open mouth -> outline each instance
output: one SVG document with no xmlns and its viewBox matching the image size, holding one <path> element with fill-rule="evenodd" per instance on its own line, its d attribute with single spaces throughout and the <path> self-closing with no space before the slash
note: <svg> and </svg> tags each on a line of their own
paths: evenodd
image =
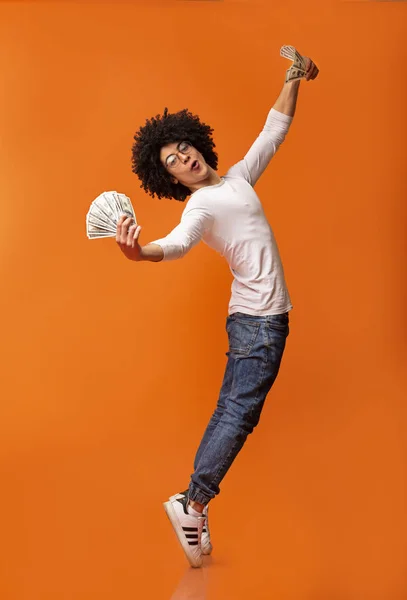
<svg viewBox="0 0 407 600">
<path fill-rule="evenodd" d="M 191 166 L 191 170 L 194 171 L 198 171 L 200 167 L 199 162 L 198 160 L 194 160 Z"/>
</svg>

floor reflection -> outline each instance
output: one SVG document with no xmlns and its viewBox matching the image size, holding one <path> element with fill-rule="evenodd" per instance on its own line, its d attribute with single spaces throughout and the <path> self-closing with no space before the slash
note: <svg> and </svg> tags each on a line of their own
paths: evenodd
<svg viewBox="0 0 407 600">
<path fill-rule="evenodd" d="M 180 581 L 177 588 L 171 597 L 171 600 L 206 600 L 207 596 L 207 586 L 209 578 L 209 569 L 212 560 L 210 556 L 205 556 L 203 560 L 203 566 L 200 568 L 188 568 Z"/>
</svg>

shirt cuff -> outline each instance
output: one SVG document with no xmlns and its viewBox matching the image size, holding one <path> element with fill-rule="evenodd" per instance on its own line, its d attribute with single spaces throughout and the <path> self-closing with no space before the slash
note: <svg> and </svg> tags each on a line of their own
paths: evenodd
<svg viewBox="0 0 407 600">
<path fill-rule="evenodd" d="M 179 258 L 182 254 L 182 249 L 179 245 L 167 242 L 163 239 L 158 239 L 148 243 L 159 245 L 163 251 L 163 258 L 161 262 L 167 260 L 173 260 Z"/>
<path fill-rule="evenodd" d="M 286 114 L 276 110 L 277 109 L 272 108 L 270 112 L 271 115 L 278 120 L 284 123 L 291 123 L 293 119 L 293 116 L 286 115 Z"/>
</svg>

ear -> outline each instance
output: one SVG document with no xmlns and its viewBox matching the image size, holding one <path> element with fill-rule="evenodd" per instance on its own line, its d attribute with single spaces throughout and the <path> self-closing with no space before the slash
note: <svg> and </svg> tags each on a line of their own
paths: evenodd
<svg viewBox="0 0 407 600">
<path fill-rule="evenodd" d="M 178 185 L 178 180 L 173 176 L 170 176 L 171 182 L 176 185 L 177 183 Z"/>
</svg>

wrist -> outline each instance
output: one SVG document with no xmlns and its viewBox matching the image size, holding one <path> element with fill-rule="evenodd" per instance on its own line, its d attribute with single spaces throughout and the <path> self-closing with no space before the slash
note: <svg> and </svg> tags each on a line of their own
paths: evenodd
<svg viewBox="0 0 407 600">
<path fill-rule="evenodd" d="M 303 79 L 297 79 L 293 81 L 289 81 L 284 84 L 285 87 L 291 88 L 298 89 L 302 80 Z"/>
<path fill-rule="evenodd" d="M 158 262 L 162 260 L 164 256 L 164 253 L 161 247 L 158 244 L 150 243 L 140 248 L 140 261 L 145 261 Z"/>
<path fill-rule="evenodd" d="M 141 261 L 145 261 L 148 260 L 146 250 L 145 251 L 146 246 L 143 246 L 141 247 L 140 248 L 139 260 Z"/>
</svg>

